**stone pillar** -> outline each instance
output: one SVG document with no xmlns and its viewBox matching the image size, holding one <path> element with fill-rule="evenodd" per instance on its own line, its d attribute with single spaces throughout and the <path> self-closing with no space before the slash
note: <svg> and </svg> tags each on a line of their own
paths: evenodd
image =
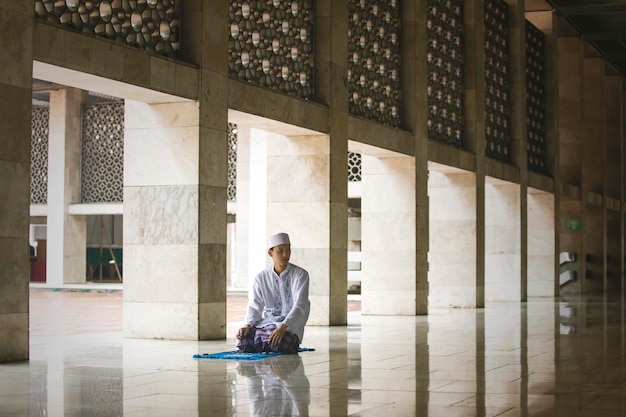
<svg viewBox="0 0 626 417">
<path fill-rule="evenodd" d="M 416 240 L 415 189 L 415 166 L 413 157 L 401 156 L 380 158 L 363 155 L 362 162 L 362 180 L 363 184 L 362 207 L 362 303 L 361 310 L 363 314 L 406 315 L 416 315 L 415 245 Z"/>
<path fill-rule="evenodd" d="M 591 292 L 602 291 L 605 287 L 606 272 L 605 267 L 605 236 L 606 232 L 605 217 L 606 209 L 603 202 L 605 174 L 605 141 L 603 121 L 603 91 L 602 86 L 604 75 L 604 68 L 603 59 L 599 57 L 583 58 L 582 108 L 583 112 L 581 127 L 582 150 L 581 183 L 583 210 L 582 224 L 584 257 L 583 262 L 585 278 L 583 286 L 584 292 Z"/>
<path fill-rule="evenodd" d="M 29 213 L 30 195 L 29 190 L 31 117 L 32 103 L 32 33 L 33 19 L 32 2 L 1 2 L 0 7 L 0 22 L 10 36 L 6 37 L 0 50 L 0 122 L 2 134 L 0 152 L 0 224 L 0 296 L 0 362 L 29 359 L 29 258 L 27 254 L 29 227 Z"/>
<path fill-rule="evenodd" d="M 317 315 L 318 324 L 342 325 L 347 323 L 347 307 L 348 185 L 347 171 L 348 151 L 348 89 L 346 81 L 348 77 L 348 3 L 344 1 L 317 2 L 315 9 L 315 24 L 316 100 L 330 108 L 328 137 L 323 140 L 327 142 L 327 170 L 324 174 L 328 183 L 328 194 L 322 202 L 327 205 L 328 226 L 327 239 L 321 248 L 328 248 L 328 272 L 323 276 L 329 278 L 318 287 L 312 295 L 321 297 L 319 307 L 312 310 L 312 314 Z M 319 177 L 319 173 L 314 176 Z"/>
<path fill-rule="evenodd" d="M 330 199 L 331 182 L 329 176 L 331 161 L 329 139 L 327 135 L 288 137 L 277 135 L 272 135 L 268 138 L 267 155 L 267 235 L 283 231 L 290 235 L 292 250 L 291 262 L 306 269 L 310 276 L 310 290 L 311 312 L 308 324 L 320 325 L 345 324 L 347 317 L 347 302 L 345 296 L 347 289 L 347 253 L 343 263 L 346 268 L 342 275 L 341 265 L 334 265 L 331 260 L 332 251 L 336 249 L 332 234 L 333 208 Z M 333 311 L 342 310 L 346 313 L 343 318 L 333 316 Z M 347 247 L 347 230 L 343 236 Z"/>
<path fill-rule="evenodd" d="M 222 134 L 223 149 L 215 145 L 214 151 L 224 157 L 220 162 L 209 156 L 211 139 L 199 125 L 198 102 L 152 104 L 126 101 L 125 109 L 124 224 L 124 333 L 125 337 L 185 339 L 192 340 L 225 337 L 226 307 L 225 303 L 226 283 L 226 196 L 227 174 L 226 123 Z M 202 185 L 212 179 L 203 167 L 210 163 L 215 164 L 215 177 L 223 173 L 221 187 Z"/>
<path fill-rule="evenodd" d="M 621 233 L 622 228 L 621 213 L 622 201 L 621 188 L 624 181 L 622 173 L 623 160 L 622 155 L 623 142 L 621 125 L 622 117 L 622 81 L 621 77 L 607 75 L 604 79 L 603 86 L 603 110 L 604 128 L 606 143 L 605 158 L 606 158 L 604 183 L 606 212 L 606 237 L 605 241 L 606 249 L 606 289 L 608 294 L 614 295 L 621 292 L 621 278 L 623 274 L 623 261 L 624 246 Z M 605 63 L 607 73 L 613 70 Z"/>
<path fill-rule="evenodd" d="M 475 0 L 464 3 L 464 17 L 465 69 L 464 73 L 465 89 L 465 111 L 466 145 L 468 149 L 476 155 L 475 184 L 476 196 L 476 263 L 475 267 L 476 275 L 476 299 L 475 304 L 478 309 L 484 307 L 485 287 L 485 179 L 486 175 L 485 136 L 485 75 L 484 14 L 484 0 Z"/>
<path fill-rule="evenodd" d="M 520 287 L 518 300 L 527 301 L 527 283 L 528 277 L 527 273 L 528 259 L 527 247 L 528 237 L 528 190 L 527 121 L 526 40 L 524 0 L 506 0 L 509 5 L 510 43 L 510 69 L 511 109 L 510 113 L 511 121 L 512 159 L 513 164 L 519 168 L 519 195 L 517 199 L 519 204 L 519 229 L 517 254 L 519 261 L 518 269 L 519 273 Z"/>
<path fill-rule="evenodd" d="M 486 189 L 485 198 L 485 298 L 485 302 L 498 301 L 520 301 L 521 288 L 520 271 L 520 200 L 519 185 L 498 180 L 489 179 Z"/>
<path fill-rule="evenodd" d="M 48 209 L 47 224 L 47 262 L 46 266 L 47 286 L 56 287 L 72 283 L 84 283 L 86 279 L 86 216 L 69 215 L 69 205 L 81 203 L 81 144 L 82 138 L 81 107 L 86 95 L 85 91 L 69 88 L 50 91 L 48 187 L 47 205 Z"/>
<path fill-rule="evenodd" d="M 558 89 L 555 109 L 559 109 L 556 115 L 556 126 L 558 142 L 556 151 L 557 155 L 555 174 L 555 187 L 557 219 L 559 253 L 568 252 L 575 254 L 576 260 L 567 267 L 576 274 L 576 279 L 572 282 L 559 287 L 559 295 L 580 293 L 584 281 L 582 231 L 575 227 L 578 221 L 582 221 L 582 208 L 580 192 L 581 179 L 582 147 L 581 125 L 582 113 L 581 87 L 582 83 L 582 62 L 583 46 L 581 40 L 576 37 L 558 37 L 555 42 L 557 55 L 555 72 Z M 559 25 L 568 25 L 561 19 L 555 19 L 555 33 L 559 32 Z"/>
<path fill-rule="evenodd" d="M 527 297 L 553 297 L 557 295 L 555 288 L 555 279 L 558 283 L 558 278 L 555 274 L 554 262 L 555 258 L 555 229 L 556 225 L 554 219 L 555 199 L 552 194 L 534 189 L 528 187 L 527 212 L 528 219 L 527 254 L 528 263 L 527 270 Z"/>
<path fill-rule="evenodd" d="M 429 290 L 429 305 L 433 307 L 476 307 L 476 302 L 476 225 L 475 174 L 461 171 L 448 173 L 437 172 L 435 166 L 430 172 L 428 190 L 430 201 L 430 215 Z"/>
<path fill-rule="evenodd" d="M 230 284 L 233 289 L 244 290 L 248 290 L 248 279 L 251 273 L 249 270 L 249 239 L 251 222 L 250 197 L 252 176 L 250 166 L 251 151 L 250 148 L 250 128 L 242 125 L 237 125 L 237 172 L 236 187 L 237 191 L 236 198 L 236 233 L 235 242 L 236 248 L 235 252 L 236 274 L 231 280 Z"/>
<path fill-rule="evenodd" d="M 414 156 L 415 178 L 414 182 L 415 220 L 415 269 L 414 273 L 415 287 L 415 314 L 427 314 L 429 303 L 429 229 L 430 223 L 428 185 L 429 176 L 428 171 L 428 129 L 424 119 L 428 113 L 427 85 L 428 81 L 427 56 L 427 43 L 422 39 L 427 39 L 427 1 L 421 2 L 402 2 L 402 43 L 403 123 L 406 129 L 414 133 Z"/>
</svg>

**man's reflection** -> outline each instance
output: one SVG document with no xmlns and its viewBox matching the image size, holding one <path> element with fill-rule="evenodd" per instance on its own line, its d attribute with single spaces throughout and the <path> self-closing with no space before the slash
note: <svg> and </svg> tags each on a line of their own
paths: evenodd
<svg viewBox="0 0 626 417">
<path fill-rule="evenodd" d="M 248 398 L 250 402 L 250 411 L 253 416 L 309 416 L 310 386 L 309 381 L 304 372 L 301 356 L 292 354 L 270 357 L 257 361 L 251 361 L 239 362 L 237 370 L 239 374 L 247 378 L 248 392 Z"/>
</svg>

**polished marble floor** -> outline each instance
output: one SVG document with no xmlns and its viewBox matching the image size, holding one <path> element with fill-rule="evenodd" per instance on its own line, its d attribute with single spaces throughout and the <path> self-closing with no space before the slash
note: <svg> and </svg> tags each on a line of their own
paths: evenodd
<svg viewBox="0 0 626 417">
<path fill-rule="evenodd" d="M 609 417 L 626 415 L 626 335 L 624 331 L 624 305 L 621 299 L 607 300 L 601 297 L 576 297 L 565 300 L 535 299 L 525 303 L 494 303 L 483 309 L 434 309 L 428 316 L 414 317 L 361 316 L 356 302 L 350 303 L 349 326 L 327 327 L 307 326 L 303 345 L 316 351 L 255 361 L 195 360 L 193 354 L 233 350 L 233 335 L 241 319 L 245 297 L 229 296 L 227 340 L 194 342 L 184 341 L 123 339 L 121 331 L 122 292 L 74 292 L 31 289 L 31 360 L 0 365 L 0 416 L 256 416 L 383 416 L 466 416 L 470 417 L 567 416 Z"/>
</svg>

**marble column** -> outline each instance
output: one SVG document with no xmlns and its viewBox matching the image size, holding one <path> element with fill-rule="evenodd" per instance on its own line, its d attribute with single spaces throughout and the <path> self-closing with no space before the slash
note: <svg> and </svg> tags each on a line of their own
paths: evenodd
<svg viewBox="0 0 626 417">
<path fill-rule="evenodd" d="M 465 47 L 464 58 L 465 117 L 465 125 L 466 145 L 467 149 L 476 155 L 475 181 L 476 215 L 476 279 L 475 283 L 476 293 L 476 299 L 475 304 L 478 309 L 484 307 L 485 297 L 485 182 L 486 175 L 485 106 L 485 79 L 484 0 L 475 0 L 464 3 L 464 43 Z"/>
<path fill-rule="evenodd" d="M 247 291 L 255 275 L 266 266 L 269 260 L 265 248 L 267 237 L 266 224 L 267 206 L 267 143 L 270 133 L 243 125 L 238 125 L 237 168 L 237 275 L 234 287 L 238 290 Z"/>
<path fill-rule="evenodd" d="M 475 274 L 476 256 L 476 222 L 475 177 L 473 173 L 460 171 L 447 173 L 438 172 L 434 166 L 429 177 L 430 218 L 429 287 L 429 305 L 435 307 L 476 307 L 476 278 Z"/>
<path fill-rule="evenodd" d="M 582 141 L 581 125 L 582 113 L 582 100 L 581 95 L 583 43 L 578 37 L 557 37 L 555 42 L 557 57 L 556 61 L 557 101 L 556 127 L 558 142 L 556 146 L 557 157 L 555 173 L 555 179 L 557 186 L 555 190 L 557 218 L 558 242 L 559 252 L 570 252 L 575 254 L 577 260 L 568 265 L 568 269 L 576 273 L 576 279 L 572 282 L 559 287 L 559 295 L 575 294 L 581 292 L 584 281 L 582 231 L 576 227 L 572 227 L 582 220 L 581 185 Z M 568 25 L 561 19 L 556 19 L 554 32 L 558 34 L 560 25 Z"/>
<path fill-rule="evenodd" d="M 520 256 L 521 249 L 520 230 L 520 185 L 488 178 L 485 196 L 485 302 L 500 301 L 521 301 Z"/>
<path fill-rule="evenodd" d="M 361 233 L 362 237 L 362 303 L 361 310 L 363 314 L 406 315 L 415 315 L 416 311 L 415 244 L 416 240 L 415 167 L 414 158 L 406 156 L 388 157 L 381 158 L 363 155 L 362 164 L 362 180 L 363 184 Z"/>
<path fill-rule="evenodd" d="M 553 297 L 557 295 L 555 289 L 555 279 L 558 283 L 558 276 L 555 276 L 555 222 L 554 217 L 555 199 L 553 194 L 533 189 L 528 187 L 527 210 L 528 221 L 527 256 L 527 291 L 528 297 Z"/>
<path fill-rule="evenodd" d="M 86 97 L 86 91 L 70 88 L 50 91 L 49 142 L 47 217 L 47 245 L 46 282 L 47 286 L 58 287 L 64 284 L 86 283 L 86 216 L 69 215 L 69 205 L 81 203 L 81 140 L 82 136 L 81 113 L 81 106 Z"/>
<path fill-rule="evenodd" d="M 29 226 L 29 213 L 30 195 L 29 190 L 32 83 L 32 35 L 33 19 L 32 2 L 1 2 L 0 7 L 0 22 L 8 35 L 4 39 L 0 54 L 0 121 L 3 133 L 0 148 L 0 220 L 0 333 L 0 362 L 29 359 L 29 255 L 27 255 Z"/>
<path fill-rule="evenodd" d="M 308 324 L 320 325 L 345 324 L 346 317 L 333 317 L 333 311 L 342 310 L 347 311 L 347 302 L 345 296 L 347 289 L 347 253 L 343 264 L 334 264 L 331 260 L 332 251 L 336 248 L 330 244 L 333 239 L 331 225 L 333 218 L 333 210 L 330 198 L 331 181 L 329 175 L 331 163 L 329 138 L 325 135 L 288 137 L 275 134 L 268 137 L 267 148 L 267 235 L 283 231 L 290 235 L 292 251 L 291 262 L 306 269 L 310 276 L 310 290 L 311 312 Z M 347 230 L 343 237 L 347 247 Z M 341 289 L 345 292 L 342 298 Z"/>
<path fill-rule="evenodd" d="M 418 41 L 427 38 L 427 10 L 428 2 L 404 2 L 402 6 L 402 69 L 403 123 L 405 128 L 414 134 L 414 154 L 415 178 L 414 182 L 415 220 L 415 295 L 416 301 L 415 314 L 428 314 L 430 288 L 429 263 L 430 206 L 428 192 L 429 171 L 428 162 L 429 157 L 428 138 L 428 129 L 424 119 L 428 113 L 428 104 L 427 87 L 428 81 L 427 42 Z"/>
<path fill-rule="evenodd" d="M 223 174 L 222 187 L 205 185 L 204 165 L 209 161 L 203 158 L 210 149 L 203 149 L 203 142 L 211 141 L 199 126 L 198 102 L 150 104 L 126 100 L 125 108 L 124 215 L 124 337 L 161 338 L 194 340 L 225 337 L 226 307 L 225 303 L 226 283 L 226 222 L 227 148 L 214 147 L 215 154 L 223 155 L 223 160 L 213 161 L 215 173 Z M 226 144 L 226 123 L 221 141 Z"/>
<path fill-rule="evenodd" d="M 328 228 L 325 230 L 328 235 L 320 248 L 324 248 L 323 262 L 328 262 L 327 272 L 322 276 L 324 280 L 320 287 L 314 289 L 313 297 L 318 297 L 320 305 L 311 312 L 318 317 L 314 320 L 319 324 L 342 325 L 347 324 L 347 297 L 348 197 L 348 179 L 347 172 L 348 150 L 348 88 L 347 84 L 348 72 L 348 3 L 344 1 L 316 2 L 315 32 L 316 101 L 329 107 L 329 125 L 328 136 L 322 139 L 316 137 L 315 141 L 325 142 L 327 165 L 325 173 L 317 173 L 312 177 L 320 179 L 324 176 L 328 188 L 327 195 L 318 203 L 327 205 Z"/>
</svg>

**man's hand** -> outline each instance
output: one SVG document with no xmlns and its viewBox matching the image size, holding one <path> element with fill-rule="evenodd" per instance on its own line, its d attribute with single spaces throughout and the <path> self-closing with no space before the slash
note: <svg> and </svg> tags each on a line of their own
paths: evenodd
<svg viewBox="0 0 626 417">
<path fill-rule="evenodd" d="M 241 339 L 247 335 L 251 328 L 251 326 L 250 325 L 246 325 L 246 326 L 239 328 L 237 332 L 236 337 L 237 339 Z"/>
<path fill-rule="evenodd" d="M 271 334 L 269 338 L 269 342 L 271 346 L 275 346 L 279 344 L 281 341 L 287 329 L 287 325 L 283 323 L 281 323 Z"/>
</svg>

